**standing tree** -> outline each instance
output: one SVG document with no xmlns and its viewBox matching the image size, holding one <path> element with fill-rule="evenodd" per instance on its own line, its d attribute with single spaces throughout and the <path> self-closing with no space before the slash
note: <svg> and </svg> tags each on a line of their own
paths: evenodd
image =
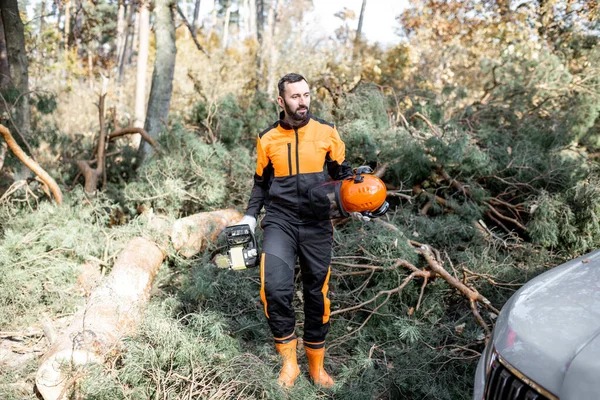
<svg viewBox="0 0 600 400">
<path fill-rule="evenodd" d="M 139 48 L 137 64 L 136 86 L 135 99 L 135 116 L 134 127 L 142 127 L 142 121 L 144 120 L 144 116 L 146 96 L 146 76 L 148 55 L 149 37 L 149 5 L 147 0 L 141 2 L 139 14 Z"/>
<path fill-rule="evenodd" d="M 367 0 L 363 0 L 362 3 L 359 19 L 358 25 L 355 38 L 354 44 L 353 59 L 355 59 L 358 54 L 359 49 L 360 45 L 362 29 L 363 24 L 366 5 Z"/>
<path fill-rule="evenodd" d="M 197 31 L 199 16 L 201 1 L 202 0 L 195 0 L 194 5 L 194 11 L 192 25 L 192 35 L 195 36 Z"/>
<path fill-rule="evenodd" d="M 10 72 L 7 54 L 6 41 L 4 35 L 4 29 L 1 16 L 1 10 L 0 13 L 0 91 L 4 90 L 10 82 Z M 2 109 L 3 105 L 0 105 L 0 110 Z"/>
<path fill-rule="evenodd" d="M 161 130 L 167 127 L 170 102 L 171 98 L 175 66 L 176 50 L 175 40 L 174 7 L 176 7 L 172 0 L 156 0 L 155 13 L 156 18 L 155 25 L 156 49 L 156 55 L 152 79 L 151 89 L 144 128 L 153 139 L 157 138 Z M 153 149 L 143 141 L 139 148 L 137 165 L 141 165 L 146 157 L 152 155 Z"/>
<path fill-rule="evenodd" d="M 21 136 L 25 140 L 29 137 L 30 131 L 29 91 L 28 82 L 28 61 L 25 47 L 24 28 L 19 12 L 17 0 L 0 0 L 0 9 L 4 30 L 4 35 L 10 74 L 10 82 L 8 86 L 10 102 L 14 104 L 15 110 L 15 117 L 13 121 L 13 127 Z"/>
</svg>

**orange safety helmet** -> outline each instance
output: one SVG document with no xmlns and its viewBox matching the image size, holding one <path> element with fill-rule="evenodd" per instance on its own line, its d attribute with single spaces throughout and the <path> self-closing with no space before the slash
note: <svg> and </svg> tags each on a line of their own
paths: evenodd
<svg viewBox="0 0 600 400">
<path fill-rule="evenodd" d="M 354 212 L 371 212 L 369 213 L 381 212 L 382 207 L 385 207 L 385 212 L 389 206 L 386 201 L 387 190 L 383 181 L 374 175 L 366 174 L 356 174 L 353 179 L 348 179 L 341 182 L 340 194 L 342 205 L 345 211 L 349 213 Z"/>
<path fill-rule="evenodd" d="M 386 200 L 387 193 L 385 184 L 378 177 L 371 175 L 372 169 L 367 166 L 358 167 L 354 176 L 344 180 L 329 181 L 315 186 L 309 190 L 309 201 L 312 212 L 317 219 L 328 219 L 347 218 L 349 214 L 357 212 L 366 217 L 373 218 L 379 217 L 385 214 L 389 208 L 389 204 Z"/>
</svg>

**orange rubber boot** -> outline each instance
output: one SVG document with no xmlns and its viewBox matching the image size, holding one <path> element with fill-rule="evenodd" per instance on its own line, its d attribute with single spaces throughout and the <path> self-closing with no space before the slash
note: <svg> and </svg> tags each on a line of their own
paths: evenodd
<svg viewBox="0 0 600 400">
<path fill-rule="evenodd" d="M 297 339 L 293 339 L 292 341 L 282 344 L 275 343 L 277 352 L 282 356 L 283 363 L 278 380 L 279 384 L 284 387 L 290 387 L 294 386 L 294 382 L 300 372 L 297 362 L 296 350 L 297 344 Z"/>
<path fill-rule="evenodd" d="M 308 359 L 309 367 L 309 373 L 314 383 L 323 387 L 328 388 L 332 387 L 334 385 L 334 381 L 324 369 L 324 360 L 325 348 L 315 349 L 305 346 L 305 351 Z"/>
</svg>

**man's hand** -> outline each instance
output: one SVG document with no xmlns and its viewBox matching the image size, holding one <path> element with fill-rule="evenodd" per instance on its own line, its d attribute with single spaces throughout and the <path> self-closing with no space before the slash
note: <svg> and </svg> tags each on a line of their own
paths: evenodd
<svg viewBox="0 0 600 400">
<path fill-rule="evenodd" d="M 241 225 L 245 224 L 249 225 L 250 229 L 251 229 L 252 233 L 254 233 L 256 226 L 257 222 L 255 217 L 248 215 L 244 215 L 244 217 L 236 224 L 234 225 Z"/>
<path fill-rule="evenodd" d="M 359 212 L 352 212 L 351 211 L 350 216 L 352 220 L 356 220 L 364 222 L 368 222 L 372 219 L 367 216 L 366 216 Z"/>
</svg>

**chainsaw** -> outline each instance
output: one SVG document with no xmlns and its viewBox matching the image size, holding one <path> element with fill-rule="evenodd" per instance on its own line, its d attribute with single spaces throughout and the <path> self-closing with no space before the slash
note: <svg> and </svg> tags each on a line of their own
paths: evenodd
<svg viewBox="0 0 600 400">
<path fill-rule="evenodd" d="M 241 270 L 257 266 L 258 256 L 258 252 L 256 240 L 252 231 L 249 225 L 244 224 L 242 225 L 236 225 L 225 227 L 225 233 L 227 248 L 227 253 L 216 256 L 215 262 L 219 268 L 237 270 Z"/>
</svg>

